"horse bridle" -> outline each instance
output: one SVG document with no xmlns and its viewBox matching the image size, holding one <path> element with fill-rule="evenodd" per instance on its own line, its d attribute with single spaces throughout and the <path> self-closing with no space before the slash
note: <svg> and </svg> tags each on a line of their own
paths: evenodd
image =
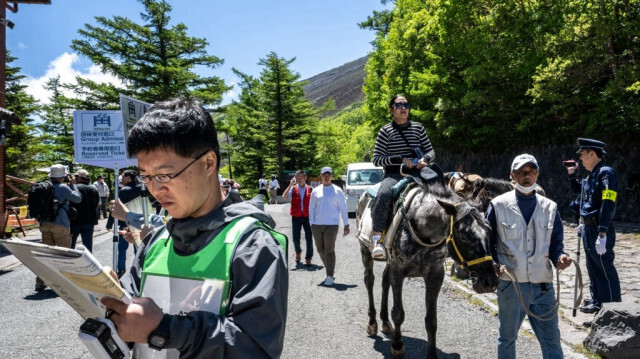
<svg viewBox="0 0 640 359">
<path fill-rule="evenodd" d="M 429 248 L 437 247 L 446 240 L 446 244 L 452 243 L 454 249 L 460 263 L 460 267 L 464 269 L 483 262 L 493 260 L 493 258 L 489 255 L 468 261 L 466 261 L 458 249 L 454 236 L 454 215 L 450 215 L 450 231 L 448 236 L 434 243 L 425 243 L 419 239 L 407 217 L 404 205 L 404 198 L 400 205 L 400 209 L 402 213 L 404 226 L 405 225 L 414 241 L 422 246 Z M 417 192 L 416 190 L 407 200 L 410 202 Z M 459 204 L 455 204 L 456 208 Z"/>
<path fill-rule="evenodd" d="M 460 252 L 456 244 L 454 236 L 454 217 L 452 214 L 450 217 L 450 231 L 449 235 L 446 239 L 446 243 L 449 244 L 450 241 L 460 262 L 459 266 L 463 269 L 468 268 L 474 265 L 487 261 L 493 260 L 493 258 L 489 255 L 468 261 L 466 261 Z"/>
</svg>

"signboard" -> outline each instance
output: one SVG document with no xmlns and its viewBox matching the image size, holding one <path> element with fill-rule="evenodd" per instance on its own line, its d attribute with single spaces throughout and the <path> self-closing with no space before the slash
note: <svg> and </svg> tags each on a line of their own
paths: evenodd
<svg viewBox="0 0 640 359">
<path fill-rule="evenodd" d="M 122 168 L 138 164 L 134 159 L 128 159 L 126 153 L 126 145 L 125 132 L 122 115 L 122 111 L 102 111 L 95 110 L 91 111 L 74 111 L 74 132 L 75 160 L 77 163 L 109 168 Z"/>
<path fill-rule="evenodd" d="M 135 124 L 147 111 L 152 105 L 148 103 L 140 101 L 130 97 L 120 94 L 120 104 L 125 126 L 127 136 Z"/>
</svg>

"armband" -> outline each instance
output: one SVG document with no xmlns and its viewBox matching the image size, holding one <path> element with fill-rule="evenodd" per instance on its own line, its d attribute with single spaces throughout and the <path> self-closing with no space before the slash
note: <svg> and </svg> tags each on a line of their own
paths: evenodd
<svg viewBox="0 0 640 359">
<path fill-rule="evenodd" d="M 617 197 L 617 192 L 609 189 L 607 189 L 602 192 L 602 200 L 610 200 L 615 202 Z"/>
</svg>

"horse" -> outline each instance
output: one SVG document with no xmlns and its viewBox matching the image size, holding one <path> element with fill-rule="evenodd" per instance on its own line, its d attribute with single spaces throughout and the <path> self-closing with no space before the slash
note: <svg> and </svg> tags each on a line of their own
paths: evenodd
<svg viewBox="0 0 640 359">
<path fill-rule="evenodd" d="M 482 176 L 476 174 L 457 172 L 450 172 L 445 175 L 445 182 L 449 188 L 450 188 L 458 195 L 462 198 L 467 198 L 473 191 L 479 183 L 483 180 Z"/>
<path fill-rule="evenodd" d="M 495 291 L 499 280 L 493 268 L 488 246 L 490 228 L 488 223 L 477 209 L 470 203 L 459 198 L 449 189 L 437 182 L 425 186 L 415 184 L 403 194 L 404 201 L 398 206 L 399 216 L 394 219 L 397 229 L 390 243 L 386 243 L 388 253 L 382 279 L 382 298 L 380 312 L 383 333 L 392 334 L 391 354 L 395 357 L 403 357 L 405 349 L 401 337 L 401 326 L 405 317 L 402 298 L 402 288 L 404 279 L 408 277 L 423 277 L 426 286 L 425 301 L 426 309 L 425 324 L 428 340 L 427 358 L 436 358 L 437 300 L 444 278 L 444 263 L 448 249 L 453 255 L 454 260 L 470 270 L 474 279 L 473 288 L 479 293 Z M 373 259 L 371 254 L 369 194 L 365 193 L 361 197 L 356 214 L 364 273 L 364 280 L 368 295 L 368 320 L 366 330 L 369 336 L 377 335 L 376 309 L 373 297 L 373 287 L 375 278 L 373 272 Z M 393 325 L 389 322 L 388 311 L 389 288 L 392 288 L 393 304 L 391 314 Z"/>
</svg>

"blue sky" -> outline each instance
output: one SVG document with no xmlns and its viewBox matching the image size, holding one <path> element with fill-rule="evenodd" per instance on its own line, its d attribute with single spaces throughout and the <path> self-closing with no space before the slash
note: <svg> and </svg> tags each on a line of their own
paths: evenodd
<svg viewBox="0 0 640 359">
<path fill-rule="evenodd" d="M 260 0 L 177 0 L 169 2 L 173 5 L 172 24 L 183 23 L 187 26 L 189 35 L 208 39 L 210 53 L 226 61 L 221 67 L 202 74 L 213 74 L 222 78 L 231 86 L 238 80 L 231 71 L 232 67 L 249 74 L 258 76 L 261 68 L 257 65 L 258 61 L 272 51 L 285 58 L 297 57 L 291 68 L 306 78 L 364 56 L 371 51 L 370 42 L 375 38 L 372 31 L 361 29 L 356 25 L 374 11 L 384 9 L 379 0 L 280 0 L 276 1 Z M 18 13 L 7 12 L 7 18 L 15 23 L 14 29 L 7 29 L 7 48 L 18 60 L 12 64 L 22 68 L 22 73 L 27 76 L 28 92 L 45 103 L 48 95 L 41 87 L 52 76 L 60 75 L 63 81 L 71 81 L 77 74 L 100 81 L 111 81 L 110 77 L 103 74 L 85 58 L 74 53 L 70 46 L 72 40 L 79 37 L 77 31 L 87 23 L 93 23 L 95 16 L 111 17 L 115 15 L 124 16 L 141 23 L 140 13 L 143 6 L 136 0 L 52 0 L 52 5 L 38 5 L 20 4 Z M 225 103 L 235 96 L 234 91 L 225 95 Z"/>
</svg>

